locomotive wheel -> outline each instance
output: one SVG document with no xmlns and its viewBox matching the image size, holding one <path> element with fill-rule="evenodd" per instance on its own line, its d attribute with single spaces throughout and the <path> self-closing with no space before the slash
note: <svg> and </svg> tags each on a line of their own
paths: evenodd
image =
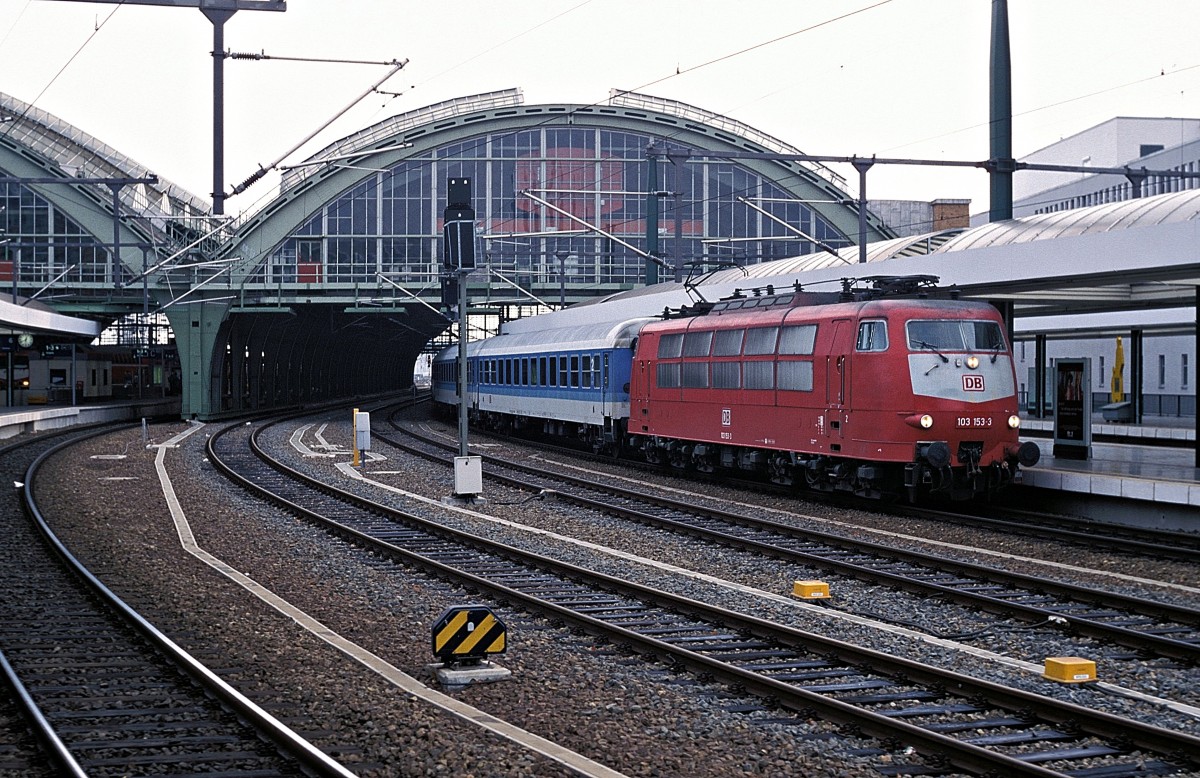
<svg viewBox="0 0 1200 778">
<path fill-rule="evenodd" d="M 794 469 L 790 459 L 781 455 L 776 455 L 771 457 L 768 466 L 769 479 L 773 483 L 781 485 L 789 486 L 794 484 Z"/>
</svg>

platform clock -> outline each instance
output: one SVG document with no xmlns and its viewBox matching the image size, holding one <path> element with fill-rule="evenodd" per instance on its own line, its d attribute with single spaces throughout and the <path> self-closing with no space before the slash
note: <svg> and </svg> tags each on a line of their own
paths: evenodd
<svg viewBox="0 0 1200 778">
<path fill-rule="evenodd" d="M 31 334 L 23 333 L 18 336 L 17 341 L 19 347 L 24 348 L 28 348 L 32 346 L 34 342 L 34 338 Z"/>
</svg>

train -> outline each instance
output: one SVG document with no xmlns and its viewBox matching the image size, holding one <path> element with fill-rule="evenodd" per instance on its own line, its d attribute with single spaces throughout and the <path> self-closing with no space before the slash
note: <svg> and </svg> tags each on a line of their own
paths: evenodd
<svg viewBox="0 0 1200 778">
<path fill-rule="evenodd" d="M 465 392 L 460 393 L 457 345 L 437 354 L 431 368 L 433 401 L 441 411 L 456 412 L 460 394 L 466 398 L 470 423 L 477 428 L 572 438 L 600 451 L 635 457 L 679 471 L 762 477 L 774 483 L 876 499 L 987 499 L 1017 480 L 1020 468 L 1035 466 L 1041 453 L 1035 443 L 1019 441 L 1020 419 L 1012 350 L 1000 312 L 991 304 L 932 295 L 927 280 L 868 279 L 846 280 L 840 292 L 754 290 L 646 316 L 613 302 L 608 317 L 537 316 L 519 330 L 467 343 Z"/>
</svg>

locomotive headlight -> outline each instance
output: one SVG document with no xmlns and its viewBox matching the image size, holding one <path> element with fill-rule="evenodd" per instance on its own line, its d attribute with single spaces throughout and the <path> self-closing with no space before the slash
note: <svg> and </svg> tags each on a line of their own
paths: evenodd
<svg viewBox="0 0 1200 778">
<path fill-rule="evenodd" d="M 978 368 L 980 361 L 978 357 L 974 355 L 970 355 L 966 360 L 966 364 L 968 368 L 973 370 Z"/>
<path fill-rule="evenodd" d="M 934 423 L 933 417 L 928 414 L 913 414 L 904 419 L 905 423 L 915 428 L 924 429 L 930 429 Z"/>
<path fill-rule="evenodd" d="M 1007 422 L 1009 429 L 1017 429 L 1021 426 L 1021 421 L 1019 416 L 1014 414 L 1009 417 Z"/>
</svg>

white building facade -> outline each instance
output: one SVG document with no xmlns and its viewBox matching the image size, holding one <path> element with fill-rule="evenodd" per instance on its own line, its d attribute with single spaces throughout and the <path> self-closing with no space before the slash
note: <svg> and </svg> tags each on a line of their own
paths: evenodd
<svg viewBox="0 0 1200 778">
<path fill-rule="evenodd" d="M 1153 174 L 1148 171 L 1200 172 L 1200 119 L 1117 117 L 1020 158 L 1020 162 L 1128 169 L 1138 179 L 1141 197 L 1200 188 L 1200 178 L 1180 178 Z M 1143 413 L 1151 416 L 1196 417 L 1196 337 L 1192 334 L 1157 334 L 1150 328 L 1144 334 L 1142 360 Z M 1134 199 L 1135 184 L 1127 175 L 1018 171 L 1013 177 L 1013 217 L 1054 212 Z M 1112 388 L 1112 368 L 1116 355 L 1116 337 L 1084 338 L 1066 329 L 1047 333 L 1047 357 L 1051 363 L 1059 358 L 1091 358 L 1091 386 L 1096 408 L 1108 401 Z M 1023 391 L 1031 388 L 1036 346 L 1029 335 L 1017 334 L 1018 383 Z M 1130 392 L 1130 339 L 1123 337 L 1125 393 Z M 1194 316 L 1194 312 L 1181 312 L 1182 317 Z"/>
</svg>

